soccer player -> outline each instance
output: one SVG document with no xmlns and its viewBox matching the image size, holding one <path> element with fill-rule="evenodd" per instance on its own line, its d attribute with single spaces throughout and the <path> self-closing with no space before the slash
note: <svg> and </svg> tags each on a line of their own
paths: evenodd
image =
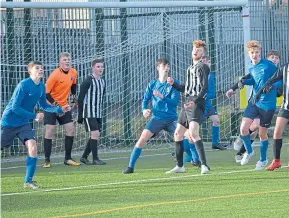
<svg viewBox="0 0 289 218">
<path fill-rule="evenodd" d="M 246 149 L 246 151 L 241 161 L 241 165 L 247 164 L 249 160 L 254 154 L 251 143 L 250 138 L 249 130 L 252 123 L 255 118 L 258 117 L 260 118 L 259 136 L 260 138 L 260 159 L 256 165 L 256 170 L 262 170 L 266 166 L 268 162 L 267 157 L 267 151 L 269 143 L 268 140 L 267 132 L 274 114 L 276 107 L 276 87 L 278 87 L 280 83 L 278 84 L 274 84 L 274 88 L 271 92 L 266 94 L 262 94 L 260 101 L 254 106 L 251 101 L 262 86 L 266 83 L 269 78 L 271 78 L 277 69 L 277 67 L 270 61 L 265 59 L 261 59 L 261 46 L 258 41 L 252 40 L 254 41 L 249 41 L 246 45 L 251 62 L 248 67 L 249 72 L 250 74 L 248 79 L 242 80 L 242 84 L 249 85 L 253 85 L 253 91 L 247 107 L 244 112 L 242 120 L 240 129 L 241 137 Z M 234 92 L 233 89 L 227 91 L 226 95 L 229 96 Z"/>
<path fill-rule="evenodd" d="M 75 102 L 76 89 L 76 85 L 77 71 L 71 67 L 71 53 L 64 52 L 59 54 L 59 67 L 52 72 L 49 77 L 46 83 L 46 98 L 50 104 L 55 105 L 63 106 L 68 104 L 68 99 L 70 91 L 71 92 L 73 101 Z M 64 163 L 65 165 L 78 166 L 81 164 L 72 159 L 71 155 L 73 143 L 74 135 L 74 125 L 71 110 L 63 114 L 45 112 L 44 116 L 45 134 L 44 142 L 45 162 L 43 168 L 51 168 L 50 158 L 52 146 L 52 140 L 55 136 L 56 126 L 56 121 L 58 121 L 59 125 L 63 125 L 65 129 L 66 133 L 65 140 L 65 156 Z"/>
<path fill-rule="evenodd" d="M 176 128 L 177 112 L 177 106 L 179 101 L 180 93 L 174 88 L 167 83 L 167 80 L 170 69 L 169 61 L 165 59 L 158 59 L 156 63 L 156 67 L 158 72 L 158 79 L 152 80 L 147 87 L 143 98 L 142 105 L 143 116 L 150 119 L 147 124 L 133 150 L 130 157 L 129 166 L 123 172 L 123 174 L 129 174 L 134 172 L 135 164 L 137 160 L 141 154 L 143 146 L 149 139 L 156 135 L 162 130 L 164 130 L 172 134 L 173 134 Z M 152 99 L 152 109 L 148 109 L 148 104 Z"/>
<path fill-rule="evenodd" d="M 3 113 L 1 123 L 1 150 L 5 147 L 12 146 L 14 137 L 18 137 L 23 144 L 25 144 L 28 150 L 28 155 L 26 161 L 26 174 L 24 183 L 24 187 L 35 189 L 39 187 L 33 179 L 36 170 L 37 156 L 37 148 L 34 131 L 33 131 L 29 122 L 30 120 L 43 121 L 44 113 L 34 113 L 34 109 L 37 103 L 39 104 L 40 108 L 46 111 L 58 113 L 66 112 L 70 110 L 70 106 L 65 104 L 62 108 L 49 105 L 46 101 L 45 86 L 41 80 L 44 74 L 42 62 L 34 61 L 28 64 L 28 70 L 30 77 L 21 81 L 15 89 L 13 95 Z"/>
<path fill-rule="evenodd" d="M 287 63 L 279 68 L 277 72 L 274 74 L 272 78 L 267 81 L 265 85 L 261 88 L 254 98 L 253 103 L 257 102 L 262 95 L 271 92 L 271 90 L 274 90 L 274 83 L 283 79 L 283 83 L 284 97 L 281 107 L 278 114 L 274 131 L 273 140 L 273 148 L 274 158 L 272 162 L 266 169 L 268 171 L 272 171 L 280 167 L 281 167 L 280 155 L 282 146 L 282 136 L 286 126 L 288 124 L 289 120 L 289 63 Z M 288 166 L 289 168 L 289 164 L 288 162 Z"/>
<path fill-rule="evenodd" d="M 103 104 L 105 91 L 105 81 L 101 77 L 103 73 L 104 69 L 104 61 L 101 59 L 95 59 L 92 63 L 92 74 L 87 77 L 82 83 L 80 87 L 80 92 L 78 98 L 78 123 L 82 123 L 84 120 L 85 130 L 90 133 L 90 138 L 88 141 L 83 154 L 80 160 L 83 163 L 89 165 L 102 165 L 107 164 L 98 158 L 98 142 L 100 134 L 102 111 Z M 92 163 L 87 159 L 90 153 L 91 151 L 93 159 Z"/>
<path fill-rule="evenodd" d="M 192 56 L 193 64 L 188 67 L 187 72 L 186 78 L 187 78 L 185 85 L 182 85 L 175 83 L 173 78 L 169 77 L 167 81 L 168 83 L 181 92 L 185 92 L 185 96 L 187 97 L 187 103 L 185 103 L 183 108 L 180 114 L 176 130 L 174 134 L 175 144 L 176 142 L 176 153 L 177 165 L 171 170 L 165 173 L 181 173 L 186 171 L 183 165 L 183 160 L 184 144 L 183 146 L 184 135 L 187 129 L 189 129 L 189 135 L 192 140 L 196 146 L 197 151 L 200 159 L 201 165 L 201 174 L 206 174 L 210 169 L 207 164 L 205 155 L 204 146 L 199 134 L 199 130 L 202 116 L 204 112 L 205 108 L 205 100 L 206 94 L 208 90 L 208 78 L 210 70 L 208 66 L 200 60 L 207 52 L 207 46 L 205 42 L 201 40 L 195 40 L 193 44 Z"/>
<path fill-rule="evenodd" d="M 211 99 L 217 98 L 216 97 L 216 87 L 215 76 L 214 72 L 210 72 L 209 74 L 208 85 L 208 91 L 206 97 L 205 111 L 202 117 L 202 123 L 205 119 L 210 118 L 212 121 L 212 149 L 226 150 L 226 147 L 219 143 L 220 120 L 218 114 L 217 110 L 212 106 Z M 187 139 L 188 135 L 188 132 L 185 133 L 186 138 L 184 140 L 184 150 L 187 155 L 184 160 L 186 162 L 191 162 L 193 166 L 199 166 L 200 164 L 198 155 L 195 146 L 192 141 L 191 141 Z M 202 58 L 202 62 L 206 64 L 210 67 L 210 61 L 208 56 L 204 55 Z"/>
<path fill-rule="evenodd" d="M 234 143 L 234 149 L 238 151 L 235 156 L 235 159 L 237 163 L 240 163 L 242 159 L 242 156 L 246 151 L 245 147 L 240 137 L 238 137 Z M 251 143 L 253 143 L 257 135 L 260 123 L 260 119 L 256 117 L 250 127 L 249 131 L 251 140 Z M 280 52 L 279 52 L 275 50 L 272 50 L 268 51 L 266 56 L 268 60 L 272 61 L 277 67 L 280 61 Z M 279 97 L 281 96 L 283 92 L 282 87 L 278 87 L 277 90 L 277 97 Z M 235 87 L 238 87 L 237 84 L 232 88 L 234 89 L 238 89 Z M 241 78 L 244 79 L 244 78 L 245 77 Z"/>
</svg>

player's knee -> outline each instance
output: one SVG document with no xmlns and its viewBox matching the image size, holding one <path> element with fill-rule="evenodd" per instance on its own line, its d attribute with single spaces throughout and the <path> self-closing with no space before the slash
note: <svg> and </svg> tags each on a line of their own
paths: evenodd
<svg viewBox="0 0 289 218">
<path fill-rule="evenodd" d="M 275 129 L 274 132 L 273 138 L 276 139 L 281 139 L 283 134 L 283 132 L 277 129 Z"/>
<path fill-rule="evenodd" d="M 66 135 L 69 136 L 74 136 L 74 126 L 67 126 L 66 129 Z"/>
<path fill-rule="evenodd" d="M 197 131 L 194 131 L 190 132 L 190 138 L 194 141 L 198 141 L 200 138 L 199 133 Z"/>
<path fill-rule="evenodd" d="M 212 116 L 212 125 L 215 126 L 220 126 L 220 120 L 218 116 Z"/>
<path fill-rule="evenodd" d="M 261 141 L 263 141 L 268 139 L 267 132 L 268 131 L 259 131 L 259 136 Z"/>
<path fill-rule="evenodd" d="M 100 135 L 99 131 L 92 131 L 91 134 L 91 139 L 96 140 L 98 140 Z"/>
<path fill-rule="evenodd" d="M 28 148 L 28 152 L 29 156 L 33 157 L 37 157 L 37 146 L 35 140 L 28 140 L 26 143 Z"/>
<path fill-rule="evenodd" d="M 56 126 L 46 125 L 45 130 L 45 138 L 49 139 L 53 139 L 55 138 L 55 134 Z"/>
<path fill-rule="evenodd" d="M 248 135 L 249 133 L 249 129 L 244 126 L 241 126 L 240 131 L 241 135 L 244 136 Z"/>
<path fill-rule="evenodd" d="M 174 139 L 177 141 L 183 140 L 183 139 L 179 131 L 175 131 L 174 135 Z"/>
</svg>

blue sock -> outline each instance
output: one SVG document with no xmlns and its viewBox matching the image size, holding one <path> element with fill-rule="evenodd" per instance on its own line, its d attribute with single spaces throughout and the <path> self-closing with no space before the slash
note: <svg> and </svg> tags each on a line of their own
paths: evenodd
<svg viewBox="0 0 289 218">
<path fill-rule="evenodd" d="M 188 144 L 190 144 L 188 140 L 188 139 L 185 138 L 183 142 L 184 146 L 184 151 L 186 152 L 187 156 L 185 159 L 185 162 L 190 162 L 192 158 L 192 154 L 190 149 L 190 145 Z"/>
<path fill-rule="evenodd" d="M 196 149 L 195 144 L 193 144 L 189 143 L 190 148 L 191 150 L 192 156 L 192 160 L 195 162 L 199 162 L 199 156 Z"/>
<path fill-rule="evenodd" d="M 262 161 L 262 162 L 266 160 L 267 158 L 267 152 L 269 144 L 268 139 L 264 141 L 260 141 L 260 161 Z"/>
<path fill-rule="evenodd" d="M 26 163 L 26 170 L 25 183 L 30 182 L 31 182 L 36 170 L 37 157 L 33 157 L 27 156 Z"/>
<path fill-rule="evenodd" d="M 220 127 L 218 126 L 212 126 L 212 145 L 217 145 L 219 142 Z"/>
<path fill-rule="evenodd" d="M 241 138 L 243 142 L 245 147 L 248 154 L 252 153 L 253 149 L 252 151 L 252 147 L 250 138 L 250 134 L 249 134 L 245 136 L 242 136 L 241 134 Z"/>
<path fill-rule="evenodd" d="M 130 157 L 129 166 L 130 168 L 134 168 L 135 164 L 137 160 L 140 156 L 142 151 L 142 148 L 133 147 L 135 148 L 133 150 Z"/>
</svg>

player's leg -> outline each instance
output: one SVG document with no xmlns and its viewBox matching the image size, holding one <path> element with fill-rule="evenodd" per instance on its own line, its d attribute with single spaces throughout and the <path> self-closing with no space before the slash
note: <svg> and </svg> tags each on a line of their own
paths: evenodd
<svg viewBox="0 0 289 218">
<path fill-rule="evenodd" d="M 65 141 L 65 155 L 64 164 L 66 165 L 75 166 L 79 166 L 80 164 L 80 163 L 74 160 L 71 155 L 72 151 L 73 143 L 74 139 L 74 135 L 75 127 L 72 117 L 71 111 L 67 112 L 64 115 L 57 118 L 59 125 L 63 125 L 66 132 Z"/>
<path fill-rule="evenodd" d="M 185 134 L 184 134 L 188 142 L 188 146 L 189 146 L 191 152 L 192 158 L 191 162 L 193 166 L 199 166 L 200 168 L 201 164 L 199 160 L 199 156 L 197 152 L 196 147 L 193 140 L 191 138 L 189 134 L 189 132 L 190 131 L 186 130 Z M 184 143 L 186 143 L 185 141 L 184 139 Z"/>
<path fill-rule="evenodd" d="M 43 143 L 44 149 L 45 161 L 43 165 L 44 168 L 50 168 L 51 166 L 51 162 L 50 158 L 52 149 L 52 141 L 55 137 L 56 126 L 57 114 L 55 113 L 44 112 L 44 120 L 45 130 L 44 141 L 44 145 Z"/>
<path fill-rule="evenodd" d="M 85 118 L 84 121 L 85 128 L 87 132 L 90 132 L 90 138 L 88 141 L 81 159 L 80 160 L 82 163 L 90 165 L 90 164 L 97 165 L 105 165 L 106 163 L 99 159 L 98 154 L 98 142 L 100 134 L 101 122 L 101 120 L 96 118 Z M 91 151 L 92 153 L 93 161 L 91 164 L 87 158 L 90 153 Z"/>
<path fill-rule="evenodd" d="M 282 137 L 285 129 L 289 121 L 289 111 L 282 109 L 280 109 L 276 122 L 273 139 L 273 150 L 274 158 L 272 162 L 266 169 L 268 171 L 272 171 L 280 167 L 281 167 L 280 154 L 281 154 L 282 142 Z"/>
<path fill-rule="evenodd" d="M 226 150 L 226 147 L 219 143 L 220 129 L 220 120 L 218 115 L 217 112 L 213 106 L 212 109 L 209 110 L 212 111 L 208 113 L 213 115 L 210 115 L 210 119 L 212 120 L 212 149 Z"/>
<path fill-rule="evenodd" d="M 167 174 L 172 173 L 181 173 L 185 172 L 185 169 L 183 163 L 183 158 L 184 146 L 183 142 L 184 138 L 184 134 L 187 129 L 186 127 L 187 123 L 187 121 L 183 110 L 182 110 L 180 115 L 178 123 L 176 129 L 174 133 L 174 137 L 176 149 L 176 160 L 177 164 L 174 168 L 169 171 L 166 172 Z"/>
<path fill-rule="evenodd" d="M 154 135 L 159 133 L 165 126 L 165 121 L 159 120 L 158 120 L 151 118 L 147 124 L 135 146 L 133 149 L 133 151 L 131 152 L 129 164 L 127 168 L 123 172 L 123 174 L 129 174 L 134 172 L 135 164 L 142 152 L 143 147 L 147 142 L 148 140 L 154 136 Z"/>
<path fill-rule="evenodd" d="M 259 113 L 258 110 L 256 106 L 249 103 L 246 109 L 245 109 L 241 124 L 240 129 L 241 138 L 245 147 L 246 151 L 244 154 L 242 159 L 240 163 L 243 165 L 247 164 L 249 160 L 254 154 L 251 143 L 250 134 L 249 130 L 252 123 L 255 117 L 257 117 Z"/>
<path fill-rule="evenodd" d="M 36 169 L 38 156 L 37 158 L 37 147 L 35 139 L 35 135 L 30 125 L 28 123 L 27 125 L 21 126 L 18 131 L 17 136 L 23 144 L 25 144 L 27 148 L 28 152 L 28 154 L 26 160 L 26 174 L 24 183 L 24 187 L 26 188 L 30 188 L 34 189 L 38 188 L 38 186 L 33 179 Z"/>
<path fill-rule="evenodd" d="M 268 128 L 269 128 L 275 112 L 275 110 L 263 111 L 265 110 L 259 109 L 260 115 L 260 125 L 259 129 L 260 145 L 260 158 L 258 162 L 257 161 L 255 170 L 263 170 L 268 163 L 267 155 L 268 145 L 269 147 L 268 134 Z"/>
<path fill-rule="evenodd" d="M 245 147 L 240 137 L 238 137 L 234 143 L 234 149 L 239 151 L 235 154 L 235 159 L 236 163 L 240 163 L 243 155 L 246 151 Z M 249 131 L 251 141 L 251 145 L 253 143 L 258 133 L 258 131 L 260 124 L 260 119 L 258 118 L 256 118 L 250 126 Z"/>
</svg>

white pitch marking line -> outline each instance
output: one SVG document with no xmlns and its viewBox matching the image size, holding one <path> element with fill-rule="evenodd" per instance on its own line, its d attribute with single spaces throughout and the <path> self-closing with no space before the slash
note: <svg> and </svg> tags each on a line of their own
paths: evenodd
<svg viewBox="0 0 289 218">
<path fill-rule="evenodd" d="M 191 177 L 210 176 L 221 175 L 226 174 L 230 174 L 246 172 L 250 172 L 255 171 L 255 169 L 251 169 L 252 170 L 227 171 L 227 172 L 212 173 L 204 175 L 198 174 L 189 175 L 181 176 L 170 177 L 160 178 L 156 178 L 139 180 L 135 180 L 120 182 L 106 183 L 90 185 L 82 186 L 69 187 L 65 188 L 60 188 L 52 189 L 42 190 L 27 192 L 19 192 L 13 193 L 1 194 L 1 197 L 9 196 L 22 195 L 47 192 L 61 191 L 70 190 L 87 188 L 96 187 L 108 186 L 115 185 L 131 184 L 136 183 L 144 183 L 154 181 L 158 181 L 169 180 L 187 178 Z M 284 166 L 280 168 L 284 168 L 288 166 Z"/>
</svg>

